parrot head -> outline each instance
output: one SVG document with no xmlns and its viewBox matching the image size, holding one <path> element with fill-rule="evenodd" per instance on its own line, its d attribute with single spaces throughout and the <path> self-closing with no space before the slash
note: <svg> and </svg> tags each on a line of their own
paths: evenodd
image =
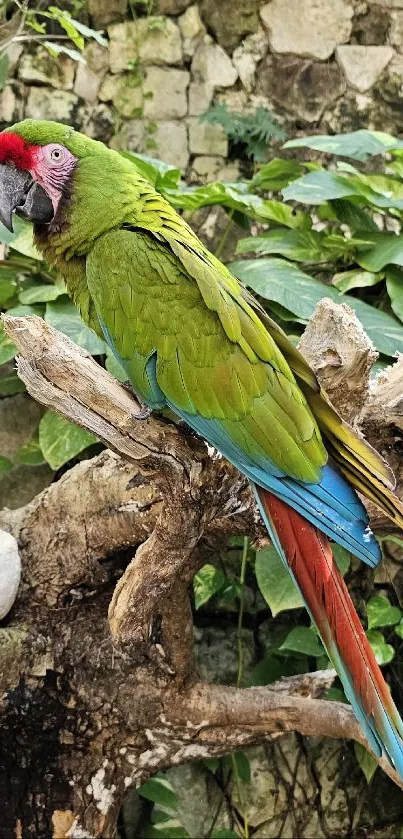
<svg viewBox="0 0 403 839">
<path fill-rule="evenodd" d="M 0 220 L 6 228 L 12 231 L 12 215 L 14 211 L 37 225 L 49 224 L 56 215 L 63 198 L 68 199 L 73 174 L 83 159 L 91 155 L 112 154 L 103 144 L 84 136 L 68 126 L 49 121 L 25 120 L 0 133 Z"/>
</svg>

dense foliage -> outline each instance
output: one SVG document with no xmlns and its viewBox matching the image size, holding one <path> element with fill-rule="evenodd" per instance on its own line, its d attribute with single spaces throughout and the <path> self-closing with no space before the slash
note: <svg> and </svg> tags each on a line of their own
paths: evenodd
<svg viewBox="0 0 403 839">
<path fill-rule="evenodd" d="M 183 183 L 178 169 L 147 157 L 126 153 L 138 169 L 172 205 L 189 216 L 200 207 L 219 205 L 229 214 L 224 240 L 232 225 L 238 225 L 244 233 L 238 244 L 238 259 L 230 264 L 231 270 L 257 294 L 270 313 L 296 341 L 323 295 L 352 306 L 380 354 L 380 366 L 391 363 L 396 351 L 403 352 L 403 236 L 400 232 L 403 209 L 403 142 L 380 132 L 361 131 L 333 137 L 312 137 L 286 142 L 286 149 L 305 147 L 331 156 L 326 164 L 317 161 L 300 162 L 287 156 L 261 165 L 250 180 L 190 187 Z M 216 610 L 238 615 L 238 684 L 268 684 L 283 674 L 289 675 L 329 666 L 327 656 L 294 588 L 273 547 L 254 551 L 247 540 L 230 546 L 225 557 L 218 557 L 199 571 L 194 580 L 194 604 L 196 612 Z M 83 324 L 61 281 L 44 263 L 33 245 L 30 227 L 17 218 L 13 235 L 0 227 L 0 240 L 5 248 L 5 259 L 0 265 L 0 307 L 10 314 L 39 315 L 90 352 L 115 375 L 124 380 L 124 374 L 104 342 Z M 36 464 L 46 461 L 57 471 L 96 443 L 94 437 L 47 410 L 40 422 L 37 436 L 17 453 L 13 462 L 0 457 L 0 473 L 12 469 L 15 463 Z M 368 601 L 357 604 L 367 621 L 368 636 L 380 663 L 387 666 L 403 648 L 403 611 L 381 591 L 375 591 Z M 187 836 L 176 818 L 175 795 L 165 779 L 155 778 L 143 787 L 140 794 L 156 803 L 147 835 Z M 268 605 L 272 614 L 270 653 L 266 653 L 247 676 L 243 666 L 242 626 L 245 616 L 256 626 L 265 614 Z M 13 368 L 14 346 L 0 329 L 0 396 L 13 394 L 24 389 Z M 234 777 L 238 784 L 251 782 L 247 759 L 242 753 L 225 762 L 209 762 L 210 771 Z M 372 760 L 358 745 L 355 753 L 369 781 L 376 769 Z M 349 573 L 350 558 L 346 551 L 336 547 L 336 557 L 344 574 Z M 235 813 L 234 823 L 242 835 L 247 835 L 247 827 Z M 215 837 L 239 835 L 229 831 L 212 833 Z M 330 696 L 342 698 L 341 690 L 335 687 Z"/>
</svg>

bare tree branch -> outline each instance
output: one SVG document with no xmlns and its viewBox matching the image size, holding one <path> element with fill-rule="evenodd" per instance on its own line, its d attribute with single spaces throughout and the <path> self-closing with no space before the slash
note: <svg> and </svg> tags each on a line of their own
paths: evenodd
<svg viewBox="0 0 403 839">
<path fill-rule="evenodd" d="M 237 689 L 198 681 L 193 664 L 191 614 L 186 585 L 210 551 L 225 543 L 230 533 L 249 533 L 254 540 L 264 539 L 264 532 L 246 481 L 225 460 L 213 456 L 201 440 L 163 418 L 135 419 L 141 409 L 135 399 L 88 355 L 39 318 L 4 318 L 5 331 L 19 348 L 18 371 L 29 392 L 42 403 L 97 434 L 113 450 L 75 467 L 22 510 L 0 512 L 0 526 L 18 537 L 23 568 L 23 580 L 6 643 L 0 650 L 0 683 L 3 693 L 2 719 L 7 732 L 17 725 L 29 751 L 32 714 L 38 724 L 38 706 L 27 700 L 23 717 L 15 712 L 12 697 L 20 682 L 35 684 L 43 703 L 51 701 L 54 737 L 48 758 L 47 777 L 63 773 L 63 804 L 51 818 L 68 831 L 85 829 L 93 836 L 113 837 L 119 805 L 125 788 L 161 768 L 192 759 L 216 755 L 289 732 L 350 738 L 367 745 L 349 706 L 316 699 L 335 677 L 331 671 L 281 681 L 270 688 Z M 351 311 L 326 300 L 318 306 L 301 347 L 350 420 L 365 422 L 374 443 L 381 424 L 390 428 L 381 443 L 398 460 L 391 441 L 396 428 L 396 401 L 389 389 L 373 389 L 368 380 L 375 353 Z M 401 785 L 387 761 L 380 761 L 386 773 Z M 11 808 L 10 825 L 16 833 L 16 809 Z M 129 565 L 125 548 L 138 548 Z M 377 406 L 374 416 L 368 406 L 374 398 Z M 56 674 L 59 686 L 55 689 L 51 680 Z M 400 374 L 394 367 L 397 386 Z"/>
</svg>

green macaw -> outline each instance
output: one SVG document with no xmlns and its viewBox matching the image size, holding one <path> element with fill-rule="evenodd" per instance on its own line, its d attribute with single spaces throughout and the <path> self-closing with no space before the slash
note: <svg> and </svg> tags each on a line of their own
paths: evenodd
<svg viewBox="0 0 403 839">
<path fill-rule="evenodd" d="M 122 155 L 64 125 L 52 122 L 25 120 L 0 134 L 0 219 L 11 230 L 13 210 L 34 222 L 35 242 L 49 264 L 57 267 L 85 322 L 105 339 L 123 366 L 137 394 L 150 409 L 169 408 L 248 476 L 271 538 L 304 599 L 375 755 L 386 754 L 403 779 L 403 723 L 393 702 L 332 555 L 329 536 L 373 567 L 380 559 L 379 547 L 368 526 L 367 514 L 355 490 L 362 492 L 379 506 L 392 521 L 403 527 L 403 506 L 393 493 L 393 475 L 381 457 L 338 416 L 303 357 L 242 285 L 213 254 L 206 249 L 189 226 Z"/>
</svg>

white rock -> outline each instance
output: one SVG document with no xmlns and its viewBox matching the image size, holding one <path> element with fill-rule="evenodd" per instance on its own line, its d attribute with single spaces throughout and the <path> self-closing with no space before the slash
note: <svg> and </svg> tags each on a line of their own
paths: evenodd
<svg viewBox="0 0 403 839">
<path fill-rule="evenodd" d="M 17 541 L 12 535 L 5 531 L 0 530 L 0 619 L 3 619 L 8 613 L 12 607 L 16 598 L 20 580 L 21 572 L 21 565 Z"/>
<path fill-rule="evenodd" d="M 327 59 L 334 51 L 337 45 L 342 44 L 349 40 L 352 27 L 353 7 L 343 0 L 286 0 L 272 0 L 260 9 L 260 14 L 264 25 L 268 28 L 270 43 L 273 50 L 279 53 L 292 53 L 302 56 L 308 56 L 321 59 Z"/>
<path fill-rule="evenodd" d="M 202 37 L 206 31 L 205 27 L 201 19 L 197 5 L 192 5 L 186 10 L 184 14 L 179 17 L 178 22 L 183 41 L 183 53 L 186 58 L 192 57 Z"/>
<path fill-rule="evenodd" d="M 223 169 L 225 162 L 224 158 L 219 156 L 196 156 L 192 164 L 191 177 L 199 179 L 201 178 L 207 182 L 216 180 L 219 172 Z"/>
<path fill-rule="evenodd" d="M 18 73 L 18 77 L 23 81 L 29 84 L 34 83 L 40 83 L 47 84 L 58 90 L 70 90 L 73 88 L 75 72 L 77 67 L 77 62 L 63 55 L 58 56 L 56 60 L 45 49 L 40 47 L 33 53 L 25 53 L 20 62 Z"/>
<path fill-rule="evenodd" d="M 403 11 L 394 11 L 391 15 L 391 19 L 392 21 L 389 36 L 390 43 L 398 49 L 398 50 L 403 51 Z"/>
<path fill-rule="evenodd" d="M 75 93 L 86 101 L 92 103 L 96 101 L 102 79 L 99 74 L 95 72 L 87 65 L 80 63 L 77 70 L 74 88 Z"/>
<path fill-rule="evenodd" d="M 18 105 L 17 99 L 12 89 L 9 85 L 6 85 L 2 92 L 0 94 L 0 120 L 3 122 L 12 123 L 15 118 L 17 103 Z"/>
<path fill-rule="evenodd" d="M 385 7 L 392 9 L 403 9 L 403 0 L 368 0 L 372 4 L 377 5 Z"/>
<path fill-rule="evenodd" d="M 234 66 L 226 52 L 218 45 L 214 43 L 210 36 L 205 36 L 196 51 L 192 63 L 192 73 L 197 81 L 205 81 L 215 88 L 230 87 L 234 85 L 238 77 L 238 72 Z"/>
<path fill-rule="evenodd" d="M 119 73 L 132 67 L 138 61 L 142 66 L 151 65 L 171 65 L 180 64 L 182 60 L 182 47 L 179 27 L 169 18 L 151 16 L 133 21 L 112 25 L 108 29 L 110 40 L 109 48 L 110 68 L 112 73 Z"/>
<path fill-rule="evenodd" d="M 158 123 L 156 130 L 152 137 L 156 145 L 150 153 L 183 170 L 187 167 L 189 159 L 188 142 L 186 126 L 185 121 L 179 122 L 168 121 Z"/>
<path fill-rule="evenodd" d="M 200 122 L 197 117 L 192 117 L 188 119 L 189 131 L 189 148 L 191 153 L 201 155 L 216 155 L 226 157 L 228 153 L 228 140 L 221 126 L 216 124 L 210 124 L 206 122 Z"/>
<path fill-rule="evenodd" d="M 151 67 L 146 70 L 143 87 L 144 97 L 144 117 L 155 120 L 165 120 L 181 118 L 186 115 L 188 110 L 187 91 L 189 85 L 190 75 L 187 71 L 171 68 Z M 147 94 L 153 94 L 148 99 Z"/>
<path fill-rule="evenodd" d="M 211 84 L 204 82 L 191 82 L 189 88 L 189 114 L 192 116 L 200 115 L 206 112 L 210 106 L 213 98 L 214 90 L 213 86 Z"/>
<path fill-rule="evenodd" d="M 268 37 L 262 28 L 256 33 L 247 37 L 234 51 L 232 57 L 232 61 L 238 72 L 242 83 L 245 89 L 250 92 L 254 85 L 256 67 L 268 50 Z"/>
<path fill-rule="evenodd" d="M 387 46 L 375 46 L 345 45 L 337 48 L 336 53 L 336 57 L 346 77 L 348 83 L 358 91 L 364 92 L 370 89 L 375 83 L 378 77 L 391 61 L 395 53 L 391 47 Z"/>
<path fill-rule="evenodd" d="M 13 42 L 6 48 L 5 52 L 8 58 L 8 72 L 9 78 L 14 71 L 21 55 L 23 51 L 23 44 L 17 42 Z"/>
<path fill-rule="evenodd" d="M 75 94 L 61 90 L 55 90 L 42 87 L 31 87 L 29 91 L 26 107 L 26 117 L 37 119 L 54 120 L 62 122 L 70 122 L 73 117 L 73 112 L 78 103 L 78 98 Z"/>
</svg>

